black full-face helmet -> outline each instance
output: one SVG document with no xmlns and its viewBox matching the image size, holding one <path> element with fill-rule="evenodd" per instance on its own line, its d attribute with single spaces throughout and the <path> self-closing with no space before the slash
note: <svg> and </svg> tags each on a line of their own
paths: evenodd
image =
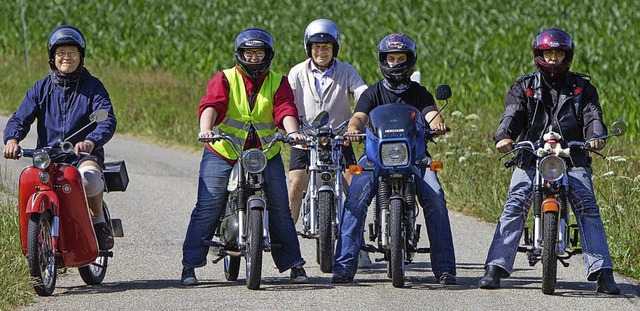
<svg viewBox="0 0 640 311">
<path fill-rule="evenodd" d="M 411 74 L 414 72 L 417 59 L 417 56 L 415 52 L 415 43 L 409 36 L 402 34 L 391 34 L 382 39 L 378 46 L 378 59 L 379 69 L 388 82 L 392 84 L 403 83 L 409 81 Z M 391 66 L 387 62 L 387 54 L 392 53 L 397 53 L 399 52 L 405 52 L 407 56 L 407 60 L 405 62 Z"/>
<path fill-rule="evenodd" d="M 306 28 L 304 35 L 304 46 L 308 57 L 312 57 L 311 48 L 312 43 L 333 43 L 333 58 L 337 57 L 340 46 L 340 31 L 337 25 L 333 21 L 326 19 L 318 19 L 311 22 Z"/>
<path fill-rule="evenodd" d="M 237 35 L 235 42 L 235 58 L 241 69 L 245 74 L 251 77 L 258 77 L 268 71 L 273 60 L 275 54 L 273 37 L 265 30 L 257 28 L 250 28 L 244 30 Z M 245 49 L 257 49 L 259 48 L 265 50 L 265 58 L 259 63 L 251 63 L 246 60 L 243 53 Z"/>
<path fill-rule="evenodd" d="M 544 30 L 538 35 L 533 43 L 533 47 L 534 61 L 540 72 L 552 78 L 563 74 L 569 70 L 574 56 L 574 45 L 572 37 L 568 33 L 561 29 L 554 27 Z M 565 55 L 563 61 L 558 64 L 550 64 L 544 60 L 543 52 L 550 50 L 559 50 L 564 51 Z"/>
<path fill-rule="evenodd" d="M 49 60 L 50 67 L 55 70 L 54 56 L 56 48 L 60 46 L 64 46 L 69 45 L 77 47 L 80 53 L 81 58 L 79 67 L 83 67 L 86 45 L 85 39 L 83 35 L 80 30 L 72 26 L 68 25 L 63 25 L 55 28 L 49 35 L 47 44 Z"/>
</svg>

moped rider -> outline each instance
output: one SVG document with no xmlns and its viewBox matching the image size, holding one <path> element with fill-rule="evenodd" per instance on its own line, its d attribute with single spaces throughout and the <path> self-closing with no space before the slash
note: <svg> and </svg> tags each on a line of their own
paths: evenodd
<svg viewBox="0 0 640 311">
<path fill-rule="evenodd" d="M 562 29 L 553 27 L 544 30 L 536 37 L 533 46 L 534 61 L 538 69 L 535 73 L 519 77 L 508 91 L 504 111 L 494 138 L 498 151 L 505 153 L 512 150 L 512 143 L 517 139 L 523 141 L 539 141 L 550 126 L 567 141 L 589 141 L 589 147 L 593 150 L 602 150 L 606 142 L 601 139 L 589 140 L 606 135 L 607 129 L 602 120 L 602 112 L 596 88 L 589 82 L 588 76 L 569 71 L 574 55 L 574 43 L 572 37 Z M 597 281 L 597 292 L 615 295 L 621 294 L 614 280 L 613 269 L 603 224 L 595 198 L 592 182 L 591 159 L 586 151 L 574 149 L 571 153 L 571 160 L 566 161 L 569 186 L 569 198 L 579 229 L 583 251 L 585 273 L 588 281 Z M 535 176 L 535 158 L 527 153 L 523 153 L 513 173 L 507 199 L 488 252 L 485 267 L 486 273 L 479 283 L 480 288 L 491 289 L 500 288 L 500 279 L 510 276 L 523 229 L 533 197 L 533 184 Z"/>
<path fill-rule="evenodd" d="M 436 104 L 432 94 L 423 86 L 409 79 L 414 71 L 417 59 L 414 40 L 404 34 L 390 34 L 382 39 L 378 46 L 378 66 L 384 78 L 371 86 L 361 95 L 348 125 L 347 134 L 358 134 L 363 133 L 370 111 L 379 105 L 391 103 L 405 103 L 413 106 L 422 112 L 427 123 L 431 120 L 430 127 L 439 135 L 446 134 L 446 125 L 441 115 L 438 114 Z M 356 273 L 357 256 L 360 249 L 367 210 L 376 192 L 378 180 L 373 172 L 366 172 L 354 176 L 348 190 L 338 236 L 333 271 L 332 283 L 351 283 Z M 416 178 L 416 187 L 419 203 L 423 207 L 431 249 L 431 265 L 437 283 L 453 285 L 457 283 L 456 278 L 455 256 L 451 231 L 444 193 L 435 172 L 426 169 L 424 175 Z M 363 166 L 366 162 L 366 155 L 359 160 Z M 349 137 L 353 141 L 358 141 L 360 137 Z"/>
<path fill-rule="evenodd" d="M 9 119 L 4 130 L 4 142 L 3 157 L 16 160 L 21 152 L 20 143 L 27 135 L 33 122 L 37 119 L 37 149 L 59 146 L 59 140 L 64 139 L 90 123 L 89 117 L 92 112 L 103 109 L 108 110 L 108 118 L 104 121 L 88 128 L 71 138 L 76 157 L 67 157 L 66 162 L 77 167 L 81 175 L 99 248 L 104 251 L 110 249 L 114 246 L 113 234 L 105 219 L 102 208 L 104 185 L 102 174 L 102 166 L 104 159 L 104 146 L 114 135 L 117 122 L 109 95 L 102 82 L 88 71 L 84 65 L 86 50 L 86 39 L 78 28 L 68 25 L 62 25 L 54 29 L 49 35 L 47 44 L 50 70 L 48 75 L 35 83 L 27 92 L 16 112 Z"/>
<path fill-rule="evenodd" d="M 213 137 L 212 128 L 217 127 L 219 131 L 236 137 L 245 149 L 266 147 L 278 129 L 285 129 L 298 144 L 304 142 L 304 137 L 299 133 L 291 133 L 299 130 L 298 113 L 287 77 L 269 70 L 275 54 L 273 37 L 266 31 L 258 28 L 249 28 L 240 32 L 235 41 L 236 67 L 218 72 L 213 76 L 201 101 L 198 110 L 200 129 L 199 138 Z M 227 203 L 227 185 L 232 168 L 237 161 L 236 153 L 226 140 L 213 143 L 206 143 L 200 165 L 197 202 L 192 212 L 183 247 L 183 267 L 181 281 L 184 286 L 197 284 L 194 268 L 205 266 L 208 247 L 202 242 L 212 238 Z M 266 154 L 268 161 L 264 172 L 268 194 L 269 228 L 272 242 L 283 246 L 271 251 L 273 259 L 280 272 L 291 269 L 290 276 L 291 282 L 302 283 L 308 281 L 293 220 L 289 208 L 288 195 L 281 195 L 283 186 L 286 190 L 286 179 L 278 143 Z"/>
<path fill-rule="evenodd" d="M 315 116 L 322 111 L 327 111 L 330 117 L 329 126 L 336 126 L 349 119 L 352 113 L 350 102 L 352 97 L 356 103 L 367 86 L 356 70 L 350 64 L 340 61 L 336 58 L 340 48 L 340 31 L 338 27 L 333 21 L 326 19 L 318 19 L 311 22 L 306 28 L 304 35 L 304 46 L 308 59 L 298 64 L 291 69 L 288 76 L 291 87 L 294 93 L 296 105 L 301 116 L 310 124 Z M 307 188 L 309 181 L 309 176 L 307 169 L 310 164 L 309 152 L 295 145 L 291 150 L 289 169 L 289 197 L 291 213 L 295 224 L 299 218 L 303 192 Z M 346 160 L 346 165 L 355 164 L 356 158 L 351 145 L 343 147 L 343 155 Z M 367 252 L 361 251 L 359 265 L 364 269 L 372 266 Z M 345 176 L 348 182 L 350 177 L 346 171 Z"/>
</svg>

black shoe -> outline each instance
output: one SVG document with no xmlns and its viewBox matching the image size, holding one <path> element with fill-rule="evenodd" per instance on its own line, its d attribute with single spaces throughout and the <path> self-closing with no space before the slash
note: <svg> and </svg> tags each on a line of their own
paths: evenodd
<svg viewBox="0 0 640 311">
<path fill-rule="evenodd" d="M 438 284 L 451 285 L 457 285 L 457 282 L 456 277 L 448 272 L 444 272 L 437 278 L 437 282 Z"/>
<path fill-rule="evenodd" d="M 331 282 L 334 284 L 345 284 L 353 282 L 353 277 L 348 274 L 345 272 L 338 272 L 340 273 L 335 273 L 333 274 Z"/>
<path fill-rule="evenodd" d="M 484 289 L 495 289 L 500 288 L 500 278 L 504 276 L 506 273 L 503 269 L 494 265 L 490 265 L 485 268 L 486 271 L 484 277 L 480 280 L 479 284 L 479 288 Z"/>
<path fill-rule="evenodd" d="M 196 279 L 194 268 L 187 267 L 183 267 L 181 279 L 181 284 L 185 286 L 191 286 L 197 284 L 197 277 Z"/>
<path fill-rule="evenodd" d="M 620 295 L 621 292 L 616 283 L 614 279 L 613 273 L 613 269 L 601 269 L 597 281 L 597 293 L 603 293 L 611 295 Z"/>
<path fill-rule="evenodd" d="M 309 278 L 307 277 L 305 269 L 301 266 L 297 266 L 290 269 L 291 270 L 290 275 L 290 279 L 292 283 L 307 283 L 309 282 Z"/>
<path fill-rule="evenodd" d="M 111 229 L 109 225 L 105 222 L 94 224 L 94 229 L 98 244 L 100 250 L 109 250 L 113 248 L 114 244 L 113 234 Z"/>
</svg>

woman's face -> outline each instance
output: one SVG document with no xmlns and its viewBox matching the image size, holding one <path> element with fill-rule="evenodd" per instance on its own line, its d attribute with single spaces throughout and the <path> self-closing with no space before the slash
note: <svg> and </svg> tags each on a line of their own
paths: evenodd
<svg viewBox="0 0 640 311">
<path fill-rule="evenodd" d="M 66 75 L 72 73 L 77 70 L 80 63 L 80 54 L 79 49 L 75 46 L 60 46 L 56 48 L 54 55 L 56 67 L 62 75 Z"/>
<path fill-rule="evenodd" d="M 561 50 L 546 50 L 544 51 L 543 52 L 543 56 L 546 62 L 550 64 L 561 64 L 565 56 L 565 52 Z"/>
</svg>

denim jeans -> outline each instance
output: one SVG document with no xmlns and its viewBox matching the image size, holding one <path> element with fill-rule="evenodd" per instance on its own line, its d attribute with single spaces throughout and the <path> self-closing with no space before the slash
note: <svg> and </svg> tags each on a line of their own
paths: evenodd
<svg viewBox="0 0 640 311">
<path fill-rule="evenodd" d="M 344 272 L 353 277 L 357 271 L 358 255 L 363 239 L 363 234 L 367 210 L 378 189 L 378 176 L 373 172 L 367 171 L 359 175 L 354 175 L 347 193 L 340 224 L 333 269 L 334 274 Z M 430 252 L 432 271 L 437 278 L 446 271 L 456 276 L 455 256 L 450 224 L 444 194 L 435 172 L 427 170 L 423 178 L 415 178 L 417 196 L 424 213 L 430 245 Z M 363 167 L 366 160 L 366 156 L 359 161 Z"/>
<path fill-rule="evenodd" d="M 202 243 L 212 238 L 221 216 L 225 209 L 228 195 L 227 186 L 232 166 L 205 147 L 200 166 L 197 202 L 192 212 L 183 247 L 183 265 L 187 267 L 200 267 L 206 265 L 206 258 L 209 248 Z M 271 242 L 283 246 L 279 248 L 272 248 L 271 253 L 274 261 L 280 272 L 305 263 L 301 256 L 300 247 L 292 217 L 290 212 L 283 164 L 280 153 L 267 162 L 264 174 L 268 196 L 267 208 L 269 212 L 269 230 Z"/>
<path fill-rule="evenodd" d="M 605 268 L 613 269 L 603 225 L 595 199 L 592 182 L 591 169 L 583 167 L 568 168 L 569 198 L 578 225 L 583 254 L 585 272 L 587 276 L 592 273 Z M 533 183 L 535 176 L 535 168 L 531 167 L 525 170 L 516 168 L 512 176 L 509 192 L 503 213 L 496 228 L 486 261 L 485 266 L 495 265 L 504 269 L 510 274 L 513 268 L 518 246 L 529 210 L 533 200 Z"/>
</svg>

